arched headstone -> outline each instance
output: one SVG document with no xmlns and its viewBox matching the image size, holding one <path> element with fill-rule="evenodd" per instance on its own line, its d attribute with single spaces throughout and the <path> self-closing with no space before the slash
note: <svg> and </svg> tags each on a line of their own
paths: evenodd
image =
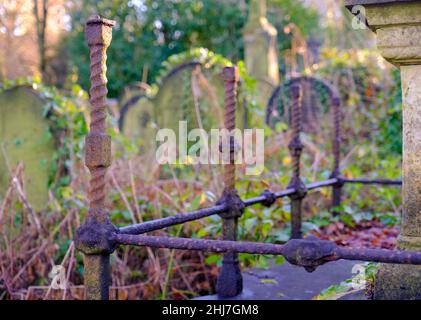
<svg viewBox="0 0 421 320">
<path fill-rule="evenodd" d="M 170 129 L 174 131 L 178 143 L 180 141 L 179 132 L 180 121 L 187 121 L 187 130 L 202 128 L 209 134 L 211 129 L 216 129 L 224 127 L 224 91 L 222 73 L 223 66 L 217 65 L 209 66 L 196 61 L 188 61 L 170 69 L 162 79 L 158 81 L 158 89 L 155 96 L 151 97 L 144 94 L 133 95 L 120 109 L 119 127 L 122 133 L 140 148 L 140 154 L 144 159 L 145 177 L 155 173 L 154 166 L 158 163 L 154 159 L 156 148 L 159 144 L 156 140 L 156 134 L 159 129 Z M 237 128 L 245 128 L 245 107 L 239 100 L 237 111 Z"/>
<path fill-rule="evenodd" d="M 6 90 L 0 94 L 0 194 L 2 198 L 9 184 L 10 176 L 10 171 L 17 166 L 20 161 L 24 166 L 24 186 L 30 205 L 36 210 L 42 209 L 46 204 L 48 200 L 48 183 L 51 164 L 54 152 L 54 143 L 49 133 L 49 126 L 48 121 L 44 116 L 44 112 L 46 101 L 40 97 L 37 93 L 27 86 L 19 86 Z"/>
<path fill-rule="evenodd" d="M 256 85 L 257 89 L 254 96 L 259 105 L 263 109 L 265 103 L 273 90 L 279 83 L 279 69 L 277 53 L 277 29 L 268 21 L 267 16 L 266 0 L 251 0 L 249 3 L 249 13 L 246 25 L 243 30 L 244 36 L 244 54 L 246 69 L 249 75 L 253 77 L 257 81 Z"/>
<path fill-rule="evenodd" d="M 129 103 L 130 104 L 132 100 L 139 96 L 144 95 L 150 88 L 148 84 L 141 82 L 136 82 L 131 84 L 124 87 L 122 91 L 119 95 L 117 101 L 118 99 L 118 104 L 120 109 L 122 109 L 124 105 L 125 105 Z"/>
<path fill-rule="evenodd" d="M 139 147 L 140 154 L 144 160 L 142 176 L 146 179 L 153 177 L 154 171 L 153 166 L 157 164 L 155 160 L 156 141 L 155 143 L 157 128 L 154 115 L 154 107 L 153 103 L 149 98 L 142 94 L 134 96 L 123 105 L 120 111 L 119 126 L 120 131 L 134 144 Z"/>
<path fill-rule="evenodd" d="M 331 84 L 324 80 L 316 77 L 303 76 L 289 79 L 275 89 L 272 94 L 268 102 L 266 110 L 266 117 L 265 122 L 272 128 L 280 121 L 290 125 L 291 116 L 291 112 L 289 88 L 295 83 L 299 83 L 301 87 L 302 93 L 301 99 L 302 113 L 302 128 L 304 132 L 311 133 L 319 133 L 323 126 L 328 126 L 331 131 L 334 118 L 323 116 L 332 110 L 330 106 L 333 98 L 339 97 L 337 90 Z"/>
<path fill-rule="evenodd" d="M 141 147 L 141 154 L 152 148 L 155 144 L 156 125 L 154 119 L 154 106 L 151 100 L 143 95 L 138 95 L 131 98 L 122 108 L 120 111 L 119 127 L 121 132 L 133 142 Z"/>
<path fill-rule="evenodd" d="M 224 91 L 221 73 L 222 67 L 207 68 L 198 62 L 191 61 L 179 65 L 170 71 L 163 79 L 157 94 L 154 98 L 155 111 L 158 127 L 163 128 L 170 128 L 178 132 L 179 121 L 184 120 L 188 121 L 188 129 L 203 127 L 207 131 L 213 128 L 219 128 L 223 126 L 224 100 Z M 238 108 L 237 127 L 242 128 L 245 126 L 244 121 L 244 108 L 242 104 L 238 104 Z"/>
</svg>

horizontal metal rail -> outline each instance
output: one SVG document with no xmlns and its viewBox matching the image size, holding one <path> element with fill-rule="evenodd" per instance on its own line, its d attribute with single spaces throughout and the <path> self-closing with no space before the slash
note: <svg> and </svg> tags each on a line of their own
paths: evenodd
<svg viewBox="0 0 421 320">
<path fill-rule="evenodd" d="M 123 234 L 140 234 L 153 231 L 188 222 L 198 220 L 202 218 L 226 212 L 229 208 L 227 205 L 221 204 L 223 205 L 216 205 L 212 207 L 201 209 L 187 213 L 182 213 L 172 216 L 131 225 L 119 228 L 119 232 Z M 306 185 L 307 190 L 311 190 L 322 187 L 330 186 L 338 182 L 339 179 L 333 178 L 327 180 L 316 182 Z M 265 202 L 268 198 L 263 195 L 262 195 L 244 200 L 243 202 L 246 207 Z M 277 199 L 294 194 L 296 190 L 293 188 L 289 188 L 282 191 L 274 192 L 274 198 Z"/>
<path fill-rule="evenodd" d="M 317 189 L 318 188 L 332 186 L 336 184 L 339 180 L 336 178 L 332 178 L 325 180 L 308 184 L 306 185 L 306 189 L 309 190 Z"/>
<path fill-rule="evenodd" d="M 182 213 L 172 216 L 131 225 L 124 227 L 119 228 L 120 232 L 126 234 L 139 234 L 161 229 L 175 225 L 180 224 L 187 222 L 196 220 L 213 215 L 226 212 L 229 208 L 228 205 L 221 204 L 223 205 L 215 205 L 215 206 L 194 211 L 187 213 Z"/>
<path fill-rule="evenodd" d="M 345 183 L 364 184 L 371 184 L 390 185 L 402 185 L 402 180 L 398 179 L 359 179 L 361 178 L 355 179 L 350 179 L 342 178 L 341 181 Z"/>
<path fill-rule="evenodd" d="M 293 239 L 282 245 L 277 244 L 219 240 L 197 239 L 173 237 L 165 237 L 138 235 L 114 234 L 111 240 L 118 244 L 144 246 L 159 248 L 208 251 L 220 253 L 230 252 L 256 254 L 283 255 L 290 263 L 305 267 L 310 271 L 314 268 L 322 264 L 340 259 L 379 262 L 385 263 L 421 265 L 421 251 L 411 251 L 380 249 L 338 247 L 333 241 L 321 240 L 315 237 L 310 237 L 303 239 Z"/>
<path fill-rule="evenodd" d="M 265 196 L 261 195 L 256 197 L 244 200 L 243 202 L 246 208 L 247 207 L 261 203 L 267 200 Z M 274 193 L 274 197 L 277 199 L 285 197 L 291 195 L 295 193 L 295 189 L 291 188 L 289 188 L 282 191 L 276 192 Z"/>
<path fill-rule="evenodd" d="M 159 248 L 194 250 L 215 252 L 219 253 L 230 252 L 257 254 L 263 254 L 282 255 L 282 249 L 283 245 L 270 244 L 241 241 L 215 240 L 199 239 L 175 237 L 148 236 L 143 235 L 115 234 L 112 238 L 112 240 L 119 244 L 129 245 L 144 246 Z"/>
</svg>

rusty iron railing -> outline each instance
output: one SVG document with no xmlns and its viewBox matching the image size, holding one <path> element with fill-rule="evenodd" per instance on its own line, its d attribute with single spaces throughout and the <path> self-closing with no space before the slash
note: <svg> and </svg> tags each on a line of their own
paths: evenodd
<svg viewBox="0 0 421 320">
<path fill-rule="evenodd" d="M 333 215 L 336 216 L 340 214 L 340 210 L 342 191 L 345 184 L 386 185 L 394 186 L 403 184 L 401 179 L 369 179 L 361 178 L 349 179 L 342 176 L 340 169 L 341 143 L 341 124 L 342 120 L 341 109 L 341 102 L 339 92 L 335 87 L 325 80 L 314 76 L 297 76 L 289 79 L 279 86 L 275 88 L 268 102 L 265 123 L 271 126 L 271 119 L 272 115 L 277 113 L 276 107 L 284 90 L 289 89 L 292 93 L 297 85 L 304 86 L 313 88 L 317 87 L 327 92 L 328 98 L 328 102 L 332 116 L 332 146 L 333 164 L 330 178 L 337 180 L 331 184 L 332 189 L 331 210 Z M 293 137 L 289 147 L 293 149 L 292 156 L 293 160 L 294 180 L 299 181 L 299 175 L 300 157 L 302 146 L 299 141 L 299 136 L 302 131 L 301 114 L 300 107 L 296 107 L 296 101 L 292 98 L 291 109 L 291 118 L 290 125 L 293 133 Z M 307 196 L 304 192 L 299 198 L 292 201 L 292 234 L 294 238 L 301 237 L 301 230 L 300 209 L 302 200 Z M 314 121 L 311 122 L 314 126 Z"/>
<path fill-rule="evenodd" d="M 282 255 L 292 264 L 304 267 L 309 272 L 314 271 L 317 266 L 340 259 L 356 260 L 403 264 L 414 264 L 421 265 L 421 252 L 395 250 L 351 248 L 341 247 L 330 241 L 322 240 L 312 236 L 300 240 L 301 202 L 306 193 L 319 188 L 337 186 L 345 182 L 362 183 L 383 183 L 382 181 L 354 180 L 344 179 L 334 170 L 339 168 L 339 161 L 335 162 L 333 174 L 329 179 L 304 185 L 300 178 L 299 163 L 302 146 L 300 139 L 300 104 L 301 90 L 299 84 L 292 86 L 291 97 L 293 104 L 293 136 L 289 147 L 294 159 L 294 173 L 290 183 L 286 190 L 276 192 L 266 189 L 257 197 L 241 200 L 235 188 L 235 167 L 234 163 L 235 143 L 232 136 L 229 142 L 230 162 L 224 166 L 224 191 L 219 201 L 212 207 L 119 228 L 112 225 L 104 208 L 105 188 L 105 172 L 111 161 L 110 150 L 110 137 L 105 134 L 105 98 L 107 93 L 105 72 L 106 50 L 111 40 L 111 30 L 114 22 L 95 16 L 88 20 L 86 31 L 87 39 L 91 54 L 91 102 L 92 106 L 90 132 L 86 138 L 86 164 L 92 175 L 89 194 L 90 208 L 87 219 L 77 231 L 75 241 L 77 248 L 84 253 L 86 299 L 109 299 L 110 276 L 109 256 L 120 245 L 130 245 L 187 250 L 197 250 L 223 253 L 223 262 L 217 282 L 217 293 L 222 297 L 231 297 L 239 294 L 242 289 L 242 278 L 238 258 L 239 253 Z M 277 244 L 237 241 L 237 223 L 245 208 L 258 204 L 270 206 L 282 197 L 291 197 L 293 210 L 293 224 L 297 225 L 292 235 L 293 239 L 282 245 Z M 222 240 L 194 239 L 175 237 L 147 236 L 145 233 L 200 219 L 213 215 L 219 215 L 222 220 Z M 232 130 L 235 125 L 236 90 L 238 75 L 236 67 L 226 67 L 223 71 L 225 86 L 225 128 Z M 338 152 L 340 139 L 333 145 Z M 339 102 L 335 100 L 335 105 L 339 107 Z M 395 180 L 389 184 L 398 184 Z"/>
</svg>

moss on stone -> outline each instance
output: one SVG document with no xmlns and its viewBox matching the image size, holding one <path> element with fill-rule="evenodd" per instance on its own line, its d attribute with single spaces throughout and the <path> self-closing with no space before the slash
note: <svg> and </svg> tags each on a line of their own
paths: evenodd
<svg viewBox="0 0 421 320">
<path fill-rule="evenodd" d="M 24 185 L 30 205 L 36 210 L 42 209 L 46 204 L 48 200 L 48 184 L 50 168 L 54 151 L 54 144 L 49 132 L 49 126 L 48 121 L 44 116 L 44 110 L 45 102 L 38 94 L 28 87 L 22 86 L 9 89 L 0 94 L 0 144 L 1 148 L 0 163 L 0 197 L 3 197 L 9 184 L 10 176 L 9 166 L 12 171 L 17 166 L 19 162 L 23 162 L 24 166 Z"/>
<path fill-rule="evenodd" d="M 374 289 L 373 298 L 376 300 L 416 300 L 421 299 L 421 266 L 411 265 L 383 264 L 377 273 L 374 282 Z"/>
</svg>

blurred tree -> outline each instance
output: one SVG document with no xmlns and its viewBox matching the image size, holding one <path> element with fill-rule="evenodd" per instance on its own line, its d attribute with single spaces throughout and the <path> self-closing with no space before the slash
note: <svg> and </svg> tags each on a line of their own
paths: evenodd
<svg viewBox="0 0 421 320">
<path fill-rule="evenodd" d="M 233 61 L 243 60 L 243 53 L 244 49 L 242 31 L 245 24 L 248 12 L 248 0 L 128 0 L 119 1 L 113 0 L 105 0 L 99 1 L 89 0 L 73 2 L 71 10 L 71 29 L 64 47 L 68 54 L 70 65 L 78 68 L 79 81 L 85 89 L 89 87 L 89 56 L 83 33 L 84 27 L 83 22 L 92 14 L 99 13 L 104 16 L 116 20 L 118 24 L 113 33 L 113 42 L 108 51 L 110 61 L 108 71 L 109 78 L 114 80 L 109 83 L 109 97 L 117 96 L 121 89 L 129 83 L 147 78 L 148 83 L 152 82 L 159 73 L 162 63 L 170 56 L 187 50 L 194 47 L 203 47 L 222 55 Z M 283 27 L 292 21 L 306 33 L 317 30 L 318 20 L 314 11 L 293 0 L 268 0 L 270 17 L 279 29 L 280 50 L 288 46 L 289 38 L 283 31 Z"/>
<path fill-rule="evenodd" d="M 72 29 L 67 42 L 69 53 L 70 62 L 79 68 L 80 81 L 84 88 L 89 87 L 89 73 L 88 54 L 83 33 L 83 25 L 80 21 L 85 21 L 89 15 L 99 12 L 104 16 L 114 19 L 118 24 L 113 33 L 113 42 L 108 51 L 108 55 L 113 64 L 109 63 L 108 76 L 114 80 L 109 85 L 110 96 L 116 96 L 124 85 L 142 79 L 142 74 L 147 75 L 147 79 L 150 83 L 159 72 L 162 63 L 171 55 L 185 51 L 193 47 L 204 47 L 209 48 L 234 60 L 238 60 L 242 53 L 242 39 L 241 30 L 246 17 L 232 0 L 224 1 L 213 0 L 205 1 L 177 1 L 173 0 L 117 1 L 110 0 L 98 1 L 87 0 L 72 9 Z"/>
<path fill-rule="evenodd" d="M 21 78 L 26 76 L 43 75 L 45 80 L 53 82 L 56 79 L 51 79 L 51 57 L 55 55 L 56 50 L 55 48 L 66 26 L 66 14 L 65 5 L 67 0 L 4 0 L 0 2 L 0 78 L 11 79 Z"/>
<path fill-rule="evenodd" d="M 39 70 L 41 74 L 43 79 L 45 79 L 47 62 L 46 55 L 46 38 L 47 20 L 49 11 L 48 0 L 33 0 L 33 11 L 35 19 L 36 31 L 38 48 L 39 58 Z"/>
<path fill-rule="evenodd" d="M 291 39 L 292 35 L 286 27 L 293 24 L 299 29 L 301 34 L 305 36 L 314 35 L 318 35 L 321 29 L 320 25 L 318 12 L 314 9 L 305 6 L 298 1 L 294 0 L 268 0 L 268 20 L 278 29 L 278 46 L 280 51 L 291 48 Z"/>
<path fill-rule="evenodd" d="M 15 1 L 8 0 L 0 2 L 0 68 L 1 78 L 12 79 L 36 73 L 37 67 L 36 56 L 27 54 L 30 52 L 33 53 L 36 49 L 32 39 L 34 35 L 31 28 L 32 24 L 32 0 L 29 4 L 27 0 L 17 0 Z"/>
</svg>

